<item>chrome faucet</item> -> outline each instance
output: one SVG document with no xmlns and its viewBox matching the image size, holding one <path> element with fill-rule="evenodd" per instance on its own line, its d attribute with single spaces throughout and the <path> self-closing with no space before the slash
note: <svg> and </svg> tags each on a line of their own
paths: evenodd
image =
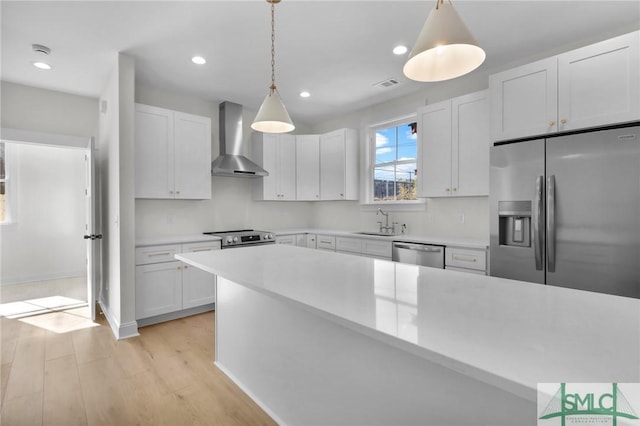
<svg viewBox="0 0 640 426">
<path fill-rule="evenodd" d="M 379 226 L 379 232 L 382 233 L 395 233 L 395 221 L 390 227 L 389 224 L 389 213 L 384 211 L 380 208 L 376 211 L 376 215 L 381 214 L 386 217 L 385 218 L 385 224 L 383 227 L 382 222 L 378 222 Z"/>
</svg>

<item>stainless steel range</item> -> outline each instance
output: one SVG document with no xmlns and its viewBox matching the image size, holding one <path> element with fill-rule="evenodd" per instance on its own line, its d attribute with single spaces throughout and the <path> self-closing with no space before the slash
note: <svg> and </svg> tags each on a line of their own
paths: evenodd
<svg viewBox="0 0 640 426">
<path fill-rule="evenodd" d="M 244 230 L 237 230 L 214 232 L 205 232 L 202 234 L 218 236 L 222 238 L 221 248 L 224 249 L 235 248 L 275 243 L 275 237 L 273 233 L 269 231 L 265 231 L 246 229 Z"/>
</svg>

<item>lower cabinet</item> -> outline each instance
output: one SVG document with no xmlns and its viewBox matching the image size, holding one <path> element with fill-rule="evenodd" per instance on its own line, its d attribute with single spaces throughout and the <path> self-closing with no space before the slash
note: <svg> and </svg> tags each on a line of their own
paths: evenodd
<svg viewBox="0 0 640 426">
<path fill-rule="evenodd" d="M 445 269 L 486 275 L 487 261 L 487 250 L 474 249 L 451 247 L 447 246 L 445 249 Z"/>
<path fill-rule="evenodd" d="M 382 241 L 371 239 L 365 239 L 346 237 L 336 237 L 336 251 L 345 253 L 358 254 L 363 256 L 391 260 L 392 254 L 392 241 Z"/>
<path fill-rule="evenodd" d="M 184 310 L 203 306 L 215 303 L 215 275 L 175 260 L 173 255 L 177 253 L 215 250 L 220 249 L 220 241 L 205 242 L 151 246 L 136 248 L 136 316 L 137 320 L 175 313 L 179 313 Z"/>
</svg>

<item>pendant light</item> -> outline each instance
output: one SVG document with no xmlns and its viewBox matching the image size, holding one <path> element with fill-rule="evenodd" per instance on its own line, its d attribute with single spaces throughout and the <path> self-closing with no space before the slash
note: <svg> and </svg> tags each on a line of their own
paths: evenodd
<svg viewBox="0 0 640 426">
<path fill-rule="evenodd" d="M 283 133 L 293 131 L 295 127 L 281 99 L 276 87 L 275 82 L 275 4 L 280 2 L 280 0 L 266 0 L 271 6 L 271 84 L 269 88 L 269 92 L 265 98 L 251 126 L 254 130 L 266 133 Z"/>
<path fill-rule="evenodd" d="M 404 66 L 403 72 L 410 79 L 423 82 L 434 82 L 452 79 L 468 73 L 480 66 L 485 60 L 486 55 L 483 49 L 479 47 L 476 41 L 454 8 L 450 0 L 446 3 L 442 0 L 436 0 L 436 6 L 432 9 Z"/>
</svg>

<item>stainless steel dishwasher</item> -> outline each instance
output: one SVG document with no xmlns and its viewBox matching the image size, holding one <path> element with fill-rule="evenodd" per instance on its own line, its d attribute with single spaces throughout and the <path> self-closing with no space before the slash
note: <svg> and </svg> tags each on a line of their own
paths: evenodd
<svg viewBox="0 0 640 426">
<path fill-rule="evenodd" d="M 419 243 L 393 242 L 392 251 L 392 260 L 398 262 L 433 267 L 443 269 L 444 267 L 444 246 L 432 245 Z"/>
</svg>

